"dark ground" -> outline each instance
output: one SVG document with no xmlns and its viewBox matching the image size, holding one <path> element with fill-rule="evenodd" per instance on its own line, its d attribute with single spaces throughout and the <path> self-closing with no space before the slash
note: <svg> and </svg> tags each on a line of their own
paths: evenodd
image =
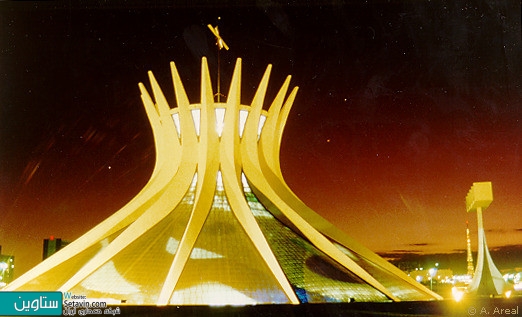
<svg viewBox="0 0 522 317">
<path fill-rule="evenodd" d="M 285 305 L 265 305 L 234 307 L 230 306 L 221 307 L 199 306 L 168 306 L 164 307 L 148 306 L 120 306 L 122 316 L 253 316 L 483 316 L 487 315 L 491 316 L 520 315 L 522 303 L 522 297 L 510 298 L 512 299 L 496 298 L 468 299 L 458 303 L 450 300 L 426 302 L 371 303 L 317 304 Z"/>
</svg>

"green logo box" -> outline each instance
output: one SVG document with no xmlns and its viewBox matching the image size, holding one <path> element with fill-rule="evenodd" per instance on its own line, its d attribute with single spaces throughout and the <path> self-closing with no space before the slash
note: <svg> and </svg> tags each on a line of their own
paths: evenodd
<svg viewBox="0 0 522 317">
<path fill-rule="evenodd" d="M 62 292 L 4 292 L 0 291 L 0 316 L 51 316 L 62 315 Z"/>
</svg>

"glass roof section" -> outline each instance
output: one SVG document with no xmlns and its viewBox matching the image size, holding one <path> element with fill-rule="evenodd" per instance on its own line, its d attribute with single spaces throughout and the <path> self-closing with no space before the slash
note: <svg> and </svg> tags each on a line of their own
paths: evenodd
<svg viewBox="0 0 522 317">
<path fill-rule="evenodd" d="M 378 265 L 337 243 L 333 242 L 336 247 L 349 256 L 360 266 L 377 279 L 380 283 L 401 300 L 407 301 L 422 300 L 430 300 L 431 298 L 429 295 L 416 289 L 406 282 Z"/>
<path fill-rule="evenodd" d="M 230 208 L 219 174 L 212 207 L 194 246 L 190 258 L 185 265 L 169 304 L 198 305 L 241 305 L 269 303 L 289 303 L 288 299 L 270 270 Z"/>
<path fill-rule="evenodd" d="M 308 241 L 277 220 L 258 200 L 247 183 L 244 182 L 244 190 L 248 203 L 254 214 L 262 230 L 282 268 L 294 289 L 300 301 L 306 303 L 342 302 L 357 301 L 377 302 L 388 301 L 386 296 L 340 265 L 314 246 Z"/>
<path fill-rule="evenodd" d="M 163 219 L 130 244 L 82 281 L 80 284 L 71 289 L 72 293 L 85 295 L 89 298 L 103 298 L 111 302 L 125 302 L 129 304 L 156 304 L 163 284 L 172 263 L 177 247 L 176 241 L 180 240 L 184 231 L 192 210 L 197 176 L 193 182 L 181 203 Z"/>
</svg>

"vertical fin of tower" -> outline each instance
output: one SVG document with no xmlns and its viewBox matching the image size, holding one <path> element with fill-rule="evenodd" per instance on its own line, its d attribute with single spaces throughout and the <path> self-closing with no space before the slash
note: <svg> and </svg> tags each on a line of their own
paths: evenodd
<svg viewBox="0 0 522 317">
<path fill-rule="evenodd" d="M 495 265 L 488 250 L 483 223 L 482 212 L 482 207 L 476 207 L 478 226 L 478 245 L 477 264 L 473 278 L 468 287 L 468 292 L 480 295 L 500 295 L 505 291 L 506 283 L 497 267 Z"/>
<path fill-rule="evenodd" d="M 227 100 L 224 129 L 221 140 L 220 155 L 221 168 L 224 186 L 231 209 L 260 254 L 270 269 L 292 305 L 300 303 L 278 262 L 269 246 L 246 201 L 241 182 L 241 158 L 239 148 L 239 134 L 238 119 L 240 100 L 241 60 L 238 58 Z"/>
</svg>

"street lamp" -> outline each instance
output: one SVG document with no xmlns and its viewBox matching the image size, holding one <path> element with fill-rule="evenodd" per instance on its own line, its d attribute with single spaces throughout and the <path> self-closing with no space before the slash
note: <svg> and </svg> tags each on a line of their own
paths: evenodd
<svg viewBox="0 0 522 317">
<path fill-rule="evenodd" d="M 433 278 L 436 274 L 438 266 L 438 263 L 436 263 L 435 266 L 435 268 L 431 268 L 429 269 L 430 281 L 430 290 L 433 290 Z"/>
</svg>

